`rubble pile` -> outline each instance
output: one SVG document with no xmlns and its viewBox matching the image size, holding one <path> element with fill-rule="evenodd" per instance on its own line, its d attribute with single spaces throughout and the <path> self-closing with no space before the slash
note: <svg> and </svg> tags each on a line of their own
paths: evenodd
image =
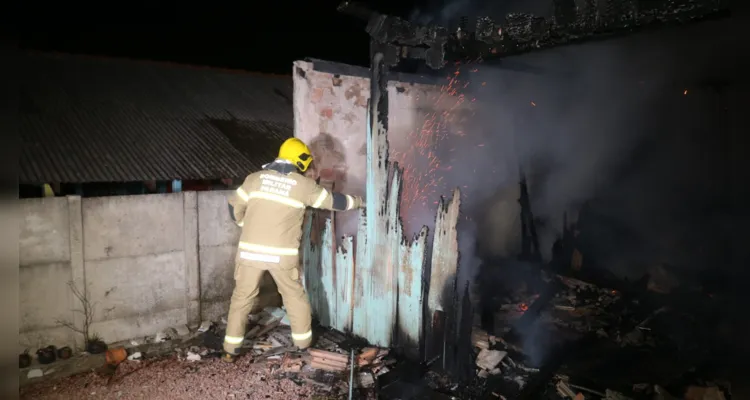
<svg viewBox="0 0 750 400">
<path fill-rule="evenodd" d="M 291 339 L 291 330 L 286 313 L 282 308 L 266 308 L 259 313 L 248 316 L 248 327 L 238 364 L 251 366 L 276 379 L 294 382 L 297 386 L 312 386 L 315 392 L 329 397 L 348 393 L 350 386 L 357 391 L 359 398 L 373 397 L 380 377 L 390 372 L 397 362 L 388 349 L 373 347 L 335 330 L 319 328 L 315 330 L 318 335 L 312 348 L 305 351 L 298 351 Z M 109 382 L 137 366 L 146 367 L 172 359 L 185 365 L 187 372 L 211 367 L 223 353 L 223 340 L 227 321 L 223 317 L 221 321 L 204 321 L 195 331 L 183 326 L 166 328 L 152 335 L 109 346 L 122 357 L 115 359 L 100 357 L 95 359 L 84 353 L 77 355 L 78 359 L 91 359 L 84 371 L 95 371 L 97 376 Z M 26 366 L 21 372 L 28 379 L 38 379 L 55 371 L 53 367 L 45 370 Z"/>
<path fill-rule="evenodd" d="M 265 363 L 269 371 L 302 384 L 306 382 L 317 386 L 324 391 L 335 393 L 347 390 L 350 383 L 357 388 L 366 390 L 374 388 L 377 378 L 390 371 L 389 367 L 397 362 L 391 357 L 388 349 L 359 346 L 343 333 L 330 329 L 322 330 L 313 347 L 305 351 L 297 351 L 291 339 L 291 331 L 286 313 L 280 308 L 266 308 L 260 313 L 248 316 L 248 327 L 243 346 L 243 358 L 251 358 L 253 363 Z M 178 359 L 185 361 L 199 361 L 204 357 L 217 357 L 221 355 L 226 319 L 219 323 L 205 321 L 194 335 L 189 336 L 188 340 L 201 339 L 202 346 L 193 345 L 176 349 Z M 352 359 L 354 362 L 355 374 L 350 377 Z"/>
<path fill-rule="evenodd" d="M 501 304 L 495 303 L 493 334 L 478 328 L 473 329 L 471 339 L 475 357 L 476 376 L 492 398 L 606 399 L 611 400 L 640 399 L 731 399 L 729 384 L 700 378 L 696 367 L 708 358 L 696 350 L 688 358 L 676 356 L 686 349 L 705 347 L 699 338 L 700 333 L 674 327 L 691 327 L 699 317 L 680 309 L 676 300 L 658 292 L 629 290 L 625 293 L 580 279 L 544 271 L 540 275 L 528 274 L 544 282 L 541 286 L 536 282 L 508 285 L 515 289 L 499 297 Z M 539 337 L 550 338 L 549 343 L 540 344 Z M 663 371 L 649 375 L 649 368 Z M 539 292 L 531 291 L 534 286 Z"/>
<path fill-rule="evenodd" d="M 533 374 L 538 373 L 540 369 L 528 367 L 521 362 L 516 362 L 508 353 L 522 354 L 521 349 L 509 343 L 499 337 L 495 337 L 480 329 L 476 329 L 472 331 L 472 343 L 477 353 L 476 358 L 477 376 L 481 379 L 486 379 L 491 377 L 502 379 L 506 384 L 501 386 L 508 392 L 511 399 L 516 394 L 523 390 L 527 382 Z"/>
</svg>

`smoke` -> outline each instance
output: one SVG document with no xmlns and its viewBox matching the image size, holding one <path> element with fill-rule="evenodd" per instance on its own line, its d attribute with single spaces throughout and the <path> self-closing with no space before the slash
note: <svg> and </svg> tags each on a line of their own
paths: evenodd
<svg viewBox="0 0 750 400">
<path fill-rule="evenodd" d="M 639 278 L 648 266 L 661 262 L 680 265 L 708 261 L 708 248 L 700 262 L 685 248 L 707 247 L 707 240 L 717 240 L 689 231 L 726 231 L 727 215 L 705 216 L 705 210 L 715 206 L 720 184 L 715 177 L 722 174 L 722 148 L 712 133 L 718 129 L 726 134 L 726 99 L 721 85 L 743 69 L 728 70 L 739 39 L 726 22 L 706 22 L 686 27 L 583 45 L 563 47 L 506 59 L 497 64 L 465 66 L 460 75 L 470 83 L 462 92 L 475 102 L 475 115 L 460 126 L 465 136 L 456 135 L 437 150 L 453 169 L 441 172 L 445 188 L 462 187 L 464 213 L 474 221 L 474 232 L 462 231 L 462 240 L 471 240 L 482 257 L 512 258 L 520 251 L 520 215 L 518 183 L 522 171 L 527 178 L 543 255 L 549 259 L 553 242 L 561 233 L 565 213 L 573 221 L 585 203 L 589 216 L 596 215 L 594 228 L 598 262 L 622 277 Z M 530 12 L 543 16 L 551 14 L 551 2 L 529 2 L 511 1 L 481 5 L 461 0 L 438 6 L 432 13 L 413 12 L 412 21 L 451 25 L 462 15 L 489 15 L 498 20 L 508 12 Z"/>
<path fill-rule="evenodd" d="M 471 8 L 473 2 L 470 0 L 455 0 L 446 5 L 441 7 L 436 11 L 425 10 L 417 8 L 410 13 L 409 20 L 411 22 L 423 25 L 434 24 L 445 26 L 448 21 L 455 18 L 456 15 L 464 15 L 462 14 Z"/>
<path fill-rule="evenodd" d="M 570 46 L 509 58 L 495 64 L 480 64 L 461 67 L 460 75 L 470 82 L 462 93 L 474 102 L 474 114 L 459 127 L 466 135 L 455 134 L 435 150 L 452 169 L 439 172 L 446 189 L 461 187 L 463 218 L 458 228 L 461 259 L 459 286 L 476 275 L 480 258 L 512 259 L 520 253 L 519 179 L 522 172 L 527 178 L 542 253 L 548 261 L 554 240 L 562 233 L 564 214 L 574 221 L 583 207 L 589 222 L 584 260 L 595 259 L 598 265 L 624 278 L 640 278 L 650 267 L 663 262 L 678 267 L 684 275 L 716 263 L 728 236 L 731 217 L 727 211 L 717 211 L 717 197 L 726 200 L 726 178 L 717 178 L 727 174 L 726 145 L 716 138 L 727 132 L 726 111 L 728 107 L 721 86 L 730 76 L 743 70 L 726 70 L 737 39 L 712 21 L 684 28 L 577 46 Z M 461 15 L 484 15 L 468 1 L 453 2 L 430 14 L 414 11 L 412 21 L 445 24 Z M 525 344 L 537 359 L 542 358 L 545 346 L 536 340 L 538 333 L 530 332 Z M 713 38 L 723 35 L 730 39 L 721 43 Z M 527 10 L 511 9 L 511 1 L 502 12 Z"/>
<path fill-rule="evenodd" d="M 684 285 L 688 276 L 701 269 L 710 269 L 713 276 L 726 265 L 750 259 L 737 245 L 746 242 L 743 226 L 748 222 L 747 212 L 738 213 L 750 195 L 742 177 L 748 159 L 741 150 L 730 151 L 729 132 L 737 139 L 745 132 L 737 115 L 748 90 L 744 75 L 750 68 L 736 62 L 745 19 L 734 21 L 735 27 L 722 28 L 723 22 L 711 22 L 584 45 L 571 46 L 505 59 L 498 63 L 462 66 L 459 78 L 469 82 L 461 93 L 472 100 L 474 114 L 451 127 L 452 136 L 434 149 L 443 164 L 452 168 L 438 171 L 447 196 L 454 187 L 462 188 L 462 218 L 459 222 L 460 271 L 458 288 L 477 274 L 481 258 L 513 259 L 520 253 L 519 179 L 522 171 L 527 178 L 543 254 L 549 259 L 553 241 L 561 232 L 565 212 L 572 221 L 580 213 L 580 223 L 586 226 L 579 237 L 585 268 L 604 268 L 623 278 L 639 278 L 651 267 L 665 262 Z M 523 348 L 532 363 L 538 365 L 548 357 L 551 342 L 550 331 L 535 324 L 516 327 L 523 337 Z M 430 13 L 413 12 L 412 21 L 448 25 L 462 15 L 501 15 L 480 12 L 468 1 L 457 1 Z M 406 210 L 416 221 L 408 232 L 434 219 L 434 203 Z M 505 276 L 487 278 L 483 272 L 481 282 L 491 281 L 484 293 L 512 284 Z M 526 273 L 516 261 L 503 264 L 505 272 Z M 439 71 L 443 76 L 454 71 Z M 735 282 L 747 281 L 741 276 Z"/>
<path fill-rule="evenodd" d="M 409 22 L 423 25 L 432 24 L 448 27 L 454 27 L 460 16 L 489 16 L 498 21 L 510 12 L 531 13 L 543 17 L 551 17 L 554 10 L 552 1 L 509 0 L 493 2 L 485 2 L 474 0 L 455 0 L 453 1 L 435 1 L 432 7 L 422 8 L 415 8 L 409 15 Z"/>
<path fill-rule="evenodd" d="M 447 188 L 461 186 L 464 196 L 463 211 L 476 222 L 477 231 L 472 235 L 482 256 L 511 257 L 518 254 L 520 239 L 519 177 L 522 171 L 527 178 L 543 254 L 549 258 L 553 241 L 561 233 L 564 213 L 573 218 L 585 202 L 593 202 L 602 218 L 609 221 L 609 230 L 621 230 L 629 239 L 640 238 L 639 254 L 624 258 L 624 264 L 684 261 L 669 253 L 686 238 L 666 238 L 667 232 L 685 224 L 685 216 L 707 202 L 712 192 L 696 188 L 706 182 L 711 162 L 705 158 L 697 163 L 699 153 L 716 144 L 705 136 L 723 116 L 717 113 L 717 95 L 700 83 L 721 74 L 709 60 L 690 58 L 694 53 L 687 45 L 678 46 L 667 35 L 654 42 L 654 36 L 640 36 L 632 38 L 554 49 L 504 60 L 500 65 L 473 65 L 462 68 L 461 75 L 471 77 L 464 94 L 475 99 L 475 115 L 461 127 L 466 136 L 456 136 L 438 150 L 453 168 L 442 176 Z M 644 271 L 610 265 L 622 275 L 637 276 Z M 627 253 L 635 243 L 610 243 Z M 690 190 L 689 200 L 682 194 Z"/>
</svg>

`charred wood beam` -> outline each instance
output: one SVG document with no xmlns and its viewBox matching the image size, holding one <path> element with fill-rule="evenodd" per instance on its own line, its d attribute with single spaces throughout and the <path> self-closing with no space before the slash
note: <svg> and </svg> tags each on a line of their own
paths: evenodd
<svg viewBox="0 0 750 400">
<path fill-rule="evenodd" d="M 528 187 L 526 177 L 522 176 L 520 184 L 520 197 L 519 201 L 521 208 L 522 240 L 522 250 L 521 259 L 533 262 L 541 262 L 542 258 L 532 210 L 528 191 Z"/>
<path fill-rule="evenodd" d="M 430 68 L 439 69 L 451 61 L 483 59 L 488 60 L 537 50 L 632 33 L 665 25 L 690 23 L 708 19 L 726 17 L 730 14 L 727 0 L 555 0 L 555 16 L 551 18 L 538 17 L 532 14 L 514 13 L 508 14 L 500 24 L 489 17 L 477 17 L 473 30 L 464 25 L 455 32 L 450 32 L 446 28 L 434 25 L 424 26 L 413 24 L 398 17 L 381 14 L 355 2 L 344 1 L 337 10 L 367 22 L 367 31 L 373 40 L 384 45 L 383 53 L 389 66 L 395 66 L 403 58 L 423 59 Z"/>
</svg>

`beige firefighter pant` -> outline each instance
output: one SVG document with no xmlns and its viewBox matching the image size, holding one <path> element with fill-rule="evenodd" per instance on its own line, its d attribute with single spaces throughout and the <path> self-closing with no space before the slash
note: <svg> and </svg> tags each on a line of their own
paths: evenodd
<svg viewBox="0 0 750 400">
<path fill-rule="evenodd" d="M 235 288 L 231 297 L 226 334 L 223 347 L 226 352 L 232 354 L 238 354 L 243 342 L 249 313 L 258 299 L 260 285 L 264 273 L 268 271 L 276 283 L 291 325 L 293 343 L 301 349 L 309 347 L 312 341 L 311 310 L 307 294 L 302 284 L 299 269 L 295 268 L 279 269 L 277 264 L 271 264 L 259 262 L 251 263 L 238 263 L 235 268 Z"/>
</svg>

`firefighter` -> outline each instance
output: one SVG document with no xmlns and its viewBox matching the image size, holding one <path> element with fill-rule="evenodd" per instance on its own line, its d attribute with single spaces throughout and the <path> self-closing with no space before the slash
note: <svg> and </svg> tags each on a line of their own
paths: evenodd
<svg viewBox="0 0 750 400">
<path fill-rule="evenodd" d="M 224 361 L 233 362 L 243 343 L 248 315 L 258 297 L 261 278 L 267 270 L 276 283 L 290 321 L 293 343 L 300 350 L 306 349 L 312 343 L 311 309 L 307 295 L 301 282 L 298 251 L 302 233 L 302 226 L 306 207 L 341 211 L 357 209 L 364 206 L 361 197 L 330 192 L 311 179 L 302 175 L 314 160 L 307 145 L 297 138 L 290 138 L 281 145 L 277 160 L 263 166 L 261 171 L 249 175 L 229 200 L 229 209 L 232 220 L 242 228 L 234 270 L 235 288 L 231 297 L 226 334 L 224 341 Z"/>
</svg>

